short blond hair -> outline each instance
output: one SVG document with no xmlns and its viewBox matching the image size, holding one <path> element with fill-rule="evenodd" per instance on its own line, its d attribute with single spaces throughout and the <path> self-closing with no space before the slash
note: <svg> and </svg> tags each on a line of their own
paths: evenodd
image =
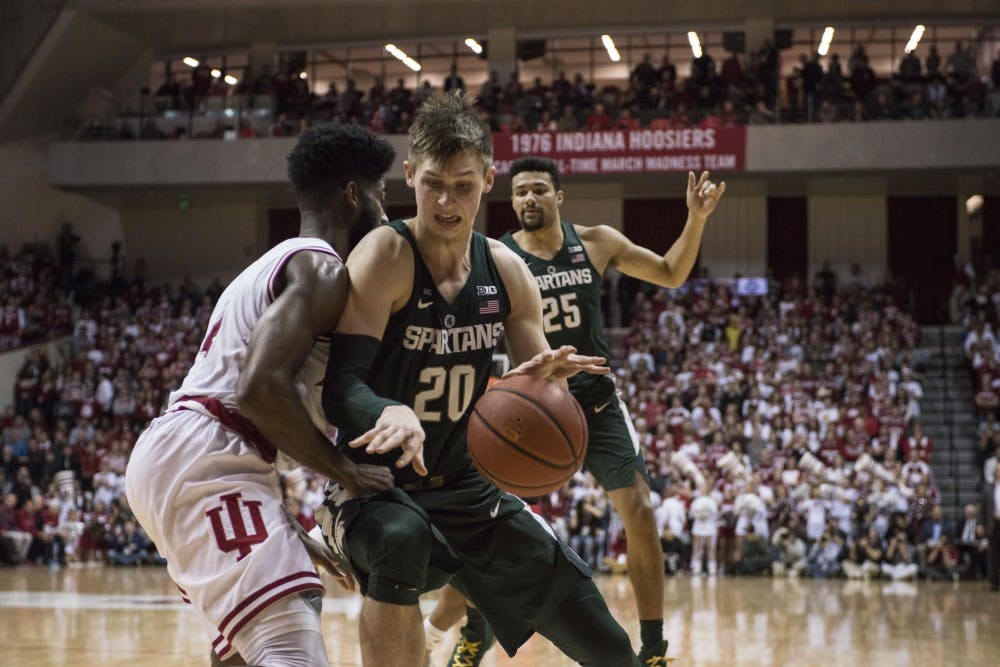
<svg viewBox="0 0 1000 667">
<path fill-rule="evenodd" d="M 418 109 L 408 134 L 408 160 L 415 165 L 424 159 L 430 159 L 438 163 L 445 163 L 460 153 L 472 150 L 480 154 L 485 166 L 490 166 L 493 158 L 493 144 L 490 129 L 480 117 L 476 108 L 478 100 L 473 94 L 453 91 L 449 93 L 436 93 L 427 99 Z"/>
</svg>

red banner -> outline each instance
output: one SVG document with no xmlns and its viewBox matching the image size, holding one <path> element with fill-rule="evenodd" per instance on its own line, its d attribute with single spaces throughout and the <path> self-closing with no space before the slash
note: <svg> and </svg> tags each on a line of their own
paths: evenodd
<svg viewBox="0 0 1000 667">
<path fill-rule="evenodd" d="M 719 128 L 698 128 L 555 132 L 494 133 L 494 161 L 499 175 L 507 173 L 513 160 L 527 156 L 547 157 L 557 161 L 561 174 L 607 174 L 700 171 L 741 171 L 745 168 L 746 134 L 744 126 Z"/>
</svg>

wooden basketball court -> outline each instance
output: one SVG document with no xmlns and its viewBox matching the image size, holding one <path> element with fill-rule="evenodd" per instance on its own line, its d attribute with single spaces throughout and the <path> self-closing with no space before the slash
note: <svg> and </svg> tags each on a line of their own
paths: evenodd
<svg viewBox="0 0 1000 667">
<path fill-rule="evenodd" d="M 893 667 L 992 666 L 1000 664 L 1000 594 L 990 592 L 985 583 L 827 581 L 681 577 L 667 580 L 666 630 L 677 667 L 791 666 L 808 667 L 837 665 Z M 185 667 L 208 664 L 208 642 L 199 623 L 182 602 L 163 568 L 95 568 L 52 570 L 38 566 L 0 570 L 0 666 L 47 667 L 74 665 Z M 332 665 L 339 667 L 361 666 L 356 621 L 361 601 L 330 584 L 324 605 L 324 629 Z M 486 667 L 560 667 L 572 664 L 545 640 L 536 636 L 512 659 L 493 649 L 483 662 Z M 600 576 L 599 584 L 614 612 L 636 640 L 638 626 L 626 576 Z M 435 666 L 444 667 L 448 647 L 440 647 Z"/>
</svg>

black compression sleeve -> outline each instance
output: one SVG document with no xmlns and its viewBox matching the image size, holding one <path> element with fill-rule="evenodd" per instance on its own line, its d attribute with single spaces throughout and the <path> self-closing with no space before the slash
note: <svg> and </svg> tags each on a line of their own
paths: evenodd
<svg viewBox="0 0 1000 667">
<path fill-rule="evenodd" d="M 385 407 L 402 404 L 377 395 L 367 383 L 367 375 L 376 354 L 380 341 L 370 336 L 336 333 L 331 337 L 329 358 L 322 393 L 322 401 L 326 418 L 334 425 L 355 436 L 363 434 L 374 426 Z"/>
</svg>

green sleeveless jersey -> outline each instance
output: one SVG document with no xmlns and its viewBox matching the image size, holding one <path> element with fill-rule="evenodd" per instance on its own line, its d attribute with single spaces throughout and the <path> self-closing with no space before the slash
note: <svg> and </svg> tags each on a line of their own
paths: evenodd
<svg viewBox="0 0 1000 667">
<path fill-rule="evenodd" d="M 582 354 L 610 358 L 609 346 L 605 337 L 600 295 L 603 277 L 590 261 L 585 248 L 572 224 L 562 222 L 564 244 L 550 261 L 543 259 L 522 250 L 510 231 L 500 239 L 524 260 L 540 288 L 543 305 L 543 321 L 546 338 L 553 349 L 563 345 L 572 345 Z M 568 379 L 570 390 L 580 403 L 585 407 L 607 399 L 616 390 L 610 377 L 580 373 Z"/>
<path fill-rule="evenodd" d="M 474 231 L 471 241 L 471 270 L 466 283 L 450 304 L 441 296 L 405 222 L 400 220 L 390 223 L 391 227 L 411 244 L 414 263 L 413 285 L 410 297 L 404 306 L 390 317 L 366 381 L 376 394 L 410 406 L 420 419 L 426 435 L 423 455 L 429 476 L 450 474 L 462 471 L 471 465 L 466 443 L 468 415 L 475 402 L 486 390 L 495 348 L 503 333 L 502 321 L 510 314 L 509 298 L 491 254 L 487 238 Z M 390 466 L 398 484 L 421 480 L 410 465 L 400 470 L 393 466 L 398 451 L 380 457 L 365 454 L 364 448 L 345 448 L 345 453 L 353 459 Z M 344 444 L 358 434 L 345 434 L 339 440 Z"/>
</svg>

